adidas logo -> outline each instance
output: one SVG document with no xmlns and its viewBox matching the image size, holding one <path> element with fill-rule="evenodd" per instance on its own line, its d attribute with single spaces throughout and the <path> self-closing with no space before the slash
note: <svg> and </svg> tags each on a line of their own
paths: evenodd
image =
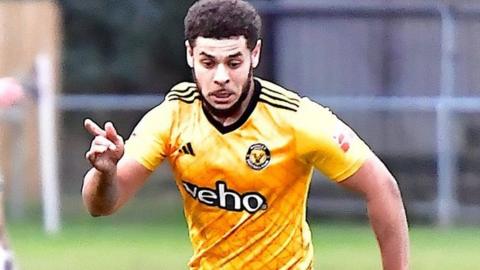
<svg viewBox="0 0 480 270">
<path fill-rule="evenodd" d="M 195 153 L 190 142 L 188 142 L 188 143 L 184 145 L 179 149 L 180 153 L 183 153 L 189 155 L 195 156 Z"/>
</svg>

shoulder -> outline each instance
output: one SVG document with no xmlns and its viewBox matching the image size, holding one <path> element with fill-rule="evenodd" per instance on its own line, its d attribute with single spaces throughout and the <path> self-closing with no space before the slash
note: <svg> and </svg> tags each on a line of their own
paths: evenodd
<svg viewBox="0 0 480 270">
<path fill-rule="evenodd" d="M 326 138 L 330 138 L 331 132 L 336 129 L 341 122 L 333 112 L 328 108 L 307 97 L 303 97 L 295 91 L 286 88 L 274 83 L 261 79 L 256 78 L 261 85 L 261 89 L 259 97 L 259 102 L 264 103 L 271 116 L 277 120 L 280 124 L 291 127 L 295 135 L 301 138 L 308 138 L 307 141 L 311 139 Z"/>
<path fill-rule="evenodd" d="M 297 112 L 300 106 L 301 98 L 299 94 L 294 91 L 285 88 L 279 85 L 263 79 L 257 78 L 255 79 L 260 83 L 261 89 L 260 88 L 259 102 L 260 102 L 278 109 L 295 112 Z"/>
<path fill-rule="evenodd" d="M 326 107 L 312 100 L 308 97 L 302 96 L 295 91 L 286 88 L 277 84 L 258 78 L 255 79 L 260 83 L 261 88 L 259 98 L 259 102 L 264 103 L 271 107 L 293 112 L 298 116 L 298 120 L 302 120 L 306 122 L 317 119 L 317 121 L 323 118 L 329 118 L 334 114 Z"/>
<path fill-rule="evenodd" d="M 330 108 L 324 106 L 314 101 L 307 97 L 303 97 L 300 102 L 300 107 L 298 112 L 298 116 L 295 122 L 297 128 L 303 132 L 308 132 L 314 135 L 319 135 L 325 133 L 329 133 L 338 126 L 341 121 L 334 112 L 331 111 Z"/>
<path fill-rule="evenodd" d="M 173 87 L 171 89 L 167 94 L 165 98 L 165 102 L 169 102 L 178 101 L 184 103 L 190 104 L 194 102 L 195 100 L 199 100 L 200 96 L 200 95 L 197 90 L 196 84 L 191 82 L 182 82 L 180 83 L 179 83 Z"/>
<path fill-rule="evenodd" d="M 199 95 L 195 84 L 190 82 L 181 82 L 171 88 L 161 103 L 150 110 L 144 115 L 141 122 L 150 124 L 158 122 L 162 122 L 164 123 L 173 121 L 178 115 L 180 111 L 191 110 L 192 104 L 197 100 L 199 100 Z"/>
</svg>

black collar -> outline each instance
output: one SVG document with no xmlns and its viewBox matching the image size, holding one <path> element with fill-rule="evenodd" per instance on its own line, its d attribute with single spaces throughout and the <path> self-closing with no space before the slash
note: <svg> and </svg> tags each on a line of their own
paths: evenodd
<svg viewBox="0 0 480 270">
<path fill-rule="evenodd" d="M 235 130 L 244 124 L 248 119 L 254 110 L 258 101 L 261 91 L 261 85 L 258 80 L 254 79 L 253 81 L 254 85 L 253 94 L 245 111 L 237 121 L 227 126 L 225 126 L 214 118 L 211 114 L 202 107 L 203 112 L 208 120 L 217 130 L 223 134 L 225 134 Z"/>
</svg>

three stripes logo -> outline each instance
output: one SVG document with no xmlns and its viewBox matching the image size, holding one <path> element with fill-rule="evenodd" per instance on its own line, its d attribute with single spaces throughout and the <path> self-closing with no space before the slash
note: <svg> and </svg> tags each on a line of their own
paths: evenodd
<svg viewBox="0 0 480 270">
<path fill-rule="evenodd" d="M 190 142 L 188 142 L 188 143 L 182 146 L 179 150 L 179 152 L 184 154 L 189 155 L 195 156 L 195 153 Z"/>
</svg>

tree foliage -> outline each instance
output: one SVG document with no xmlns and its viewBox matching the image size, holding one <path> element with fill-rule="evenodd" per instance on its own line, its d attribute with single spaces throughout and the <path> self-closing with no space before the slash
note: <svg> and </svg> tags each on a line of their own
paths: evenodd
<svg viewBox="0 0 480 270">
<path fill-rule="evenodd" d="M 190 72 L 185 62 L 185 55 L 183 31 L 183 19 L 193 0 L 82 0 L 59 0 L 64 18 L 63 86 L 65 92 L 74 93 L 134 93 L 148 92 L 153 93 L 166 91 L 176 82 L 190 78 Z"/>
</svg>

